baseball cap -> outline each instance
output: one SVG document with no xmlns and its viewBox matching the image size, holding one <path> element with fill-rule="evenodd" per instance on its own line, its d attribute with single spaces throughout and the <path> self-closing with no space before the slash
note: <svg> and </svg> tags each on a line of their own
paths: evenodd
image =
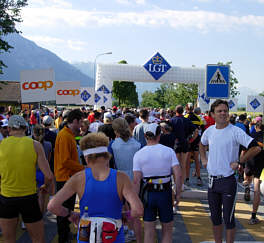
<svg viewBox="0 0 264 243">
<path fill-rule="evenodd" d="M 105 112 L 104 115 L 104 119 L 108 118 L 112 118 L 112 116 L 111 112 Z"/>
<path fill-rule="evenodd" d="M 14 116 L 11 116 L 8 122 L 8 126 L 12 128 L 16 128 L 19 129 L 21 127 L 27 127 L 28 125 L 24 118 L 22 116 L 16 115 L 12 115 Z"/>
<path fill-rule="evenodd" d="M 157 128 L 159 125 L 156 123 L 150 123 L 152 124 L 148 124 L 146 127 L 145 125 L 144 132 L 146 135 L 147 133 L 152 136 L 156 136 Z"/>
<path fill-rule="evenodd" d="M 117 107 L 115 106 L 112 107 L 113 110 L 117 110 Z"/>
<path fill-rule="evenodd" d="M 2 121 L 1 119 L 1 127 L 8 127 L 8 120 L 7 119 L 3 119 Z"/>
<path fill-rule="evenodd" d="M 62 114 L 63 119 L 66 119 L 67 118 L 69 113 L 70 113 L 70 110 L 64 110 Z"/>
<path fill-rule="evenodd" d="M 43 117 L 43 124 L 46 125 L 51 125 L 53 120 L 51 117 L 52 116 L 47 115 Z"/>
</svg>

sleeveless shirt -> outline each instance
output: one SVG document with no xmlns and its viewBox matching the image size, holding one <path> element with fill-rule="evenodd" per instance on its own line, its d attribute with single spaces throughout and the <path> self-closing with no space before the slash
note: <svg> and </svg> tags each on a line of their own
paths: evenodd
<svg viewBox="0 0 264 243">
<path fill-rule="evenodd" d="M 122 207 L 123 205 L 119 197 L 117 187 L 117 171 L 111 168 L 107 178 L 103 181 L 97 181 L 93 176 L 91 168 L 85 168 L 85 188 L 84 193 L 79 203 L 80 209 L 80 217 L 83 215 L 85 206 L 88 206 L 88 213 L 90 217 L 101 217 L 117 219 L 122 219 Z M 123 226 L 119 232 L 119 233 L 115 242 L 118 243 L 123 243 L 124 239 Z M 83 242 L 78 240 L 78 243 L 82 243 Z"/>
<path fill-rule="evenodd" d="M 31 195 L 37 193 L 36 184 L 36 167 L 37 155 L 34 148 L 33 139 L 26 137 L 18 137 L 10 136 L 2 141 L 0 145 L 0 165 L 1 187 L 1 195 L 8 197 L 21 197 Z"/>
</svg>

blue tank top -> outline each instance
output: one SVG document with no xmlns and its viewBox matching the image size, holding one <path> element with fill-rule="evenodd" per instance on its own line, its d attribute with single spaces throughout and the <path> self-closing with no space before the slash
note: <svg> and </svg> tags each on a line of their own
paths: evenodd
<svg viewBox="0 0 264 243">
<path fill-rule="evenodd" d="M 82 216 L 84 212 L 84 208 L 88 205 L 88 213 L 90 217 L 101 217 L 118 219 L 122 219 L 122 207 L 123 205 L 119 197 L 117 189 L 117 171 L 113 169 L 110 169 L 110 172 L 107 178 L 103 181 L 97 181 L 93 176 L 91 168 L 85 168 L 85 186 L 84 193 L 79 203 L 80 209 L 80 216 Z M 118 243 L 123 243 L 125 242 L 124 238 L 123 227 L 122 227 L 115 242 Z M 78 243 L 82 243 L 84 241 L 78 241 Z"/>
</svg>

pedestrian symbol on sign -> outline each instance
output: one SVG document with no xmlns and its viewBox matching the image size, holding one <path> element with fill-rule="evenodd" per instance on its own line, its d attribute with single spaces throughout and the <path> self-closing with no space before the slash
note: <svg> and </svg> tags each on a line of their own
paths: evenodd
<svg viewBox="0 0 264 243">
<path fill-rule="evenodd" d="M 217 69 L 209 82 L 209 84 L 227 84 L 227 83 L 219 68 L 217 68 Z"/>
</svg>

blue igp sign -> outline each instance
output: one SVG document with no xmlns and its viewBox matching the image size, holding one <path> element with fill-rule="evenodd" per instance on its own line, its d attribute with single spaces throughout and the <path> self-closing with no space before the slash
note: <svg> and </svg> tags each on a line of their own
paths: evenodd
<svg viewBox="0 0 264 243">
<path fill-rule="evenodd" d="M 225 98 L 225 99 L 229 98 L 230 92 L 230 69 L 229 65 L 220 65 L 208 64 L 206 70 L 206 84 L 205 88 L 206 92 L 206 97 L 209 98 Z"/>
</svg>

